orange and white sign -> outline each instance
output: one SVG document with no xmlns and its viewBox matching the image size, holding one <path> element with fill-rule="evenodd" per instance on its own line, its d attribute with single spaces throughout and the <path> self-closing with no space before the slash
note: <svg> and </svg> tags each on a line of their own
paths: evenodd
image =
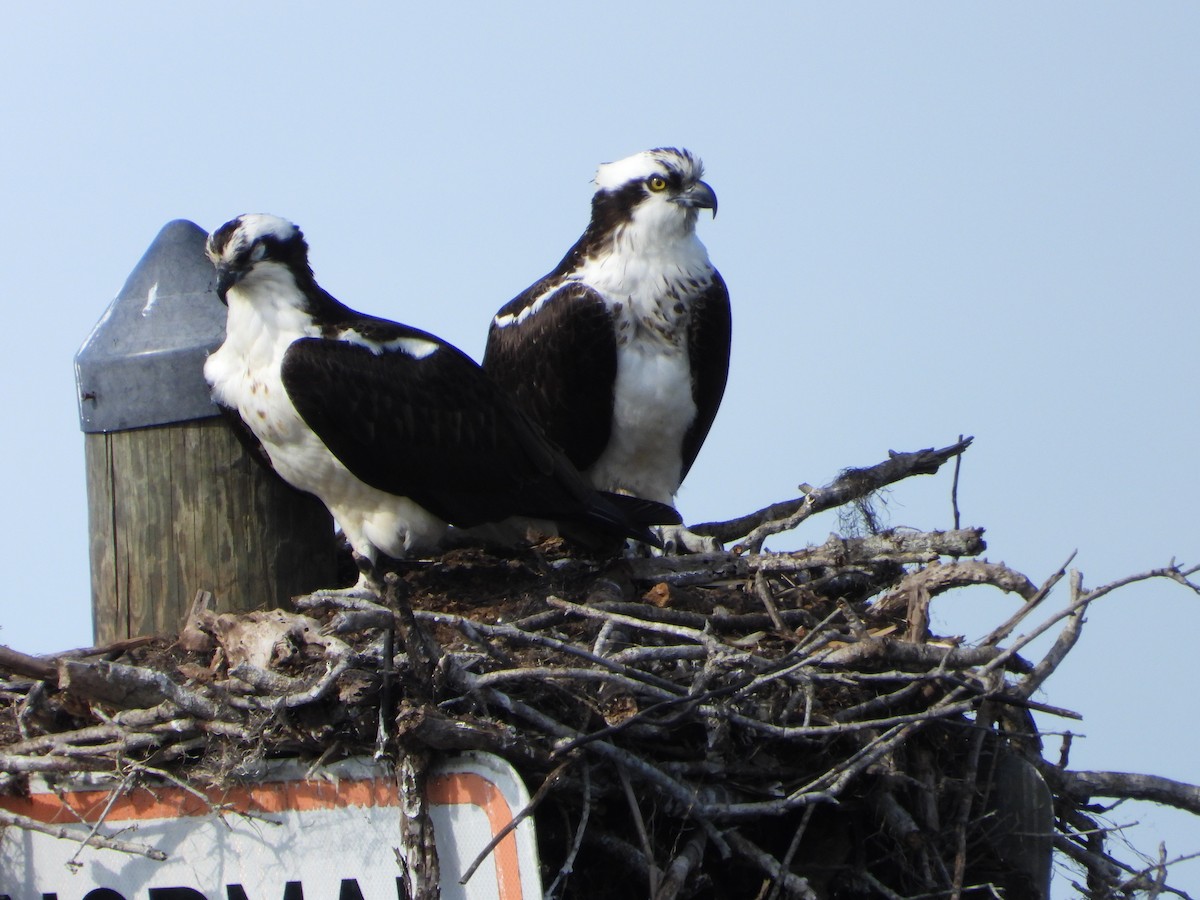
<svg viewBox="0 0 1200 900">
<path fill-rule="evenodd" d="M 16 900 L 401 900 L 398 823 L 401 812 L 394 775 L 368 759 L 352 759 L 324 768 L 309 779 L 297 764 L 274 765 L 263 778 L 222 791 L 205 791 L 208 802 L 177 786 L 138 787 L 112 799 L 111 790 L 94 787 L 34 793 L 31 798 L 0 797 L 0 808 L 64 828 L 82 840 L 102 817 L 102 833 L 164 852 L 168 859 L 157 861 L 13 827 L 0 830 L 0 895 Z M 539 900 L 541 889 L 532 817 L 527 818 L 501 840 L 464 887 L 458 881 L 477 855 L 529 801 L 524 785 L 506 761 L 488 754 L 463 754 L 436 766 L 427 785 L 441 872 L 441 896 L 448 900 Z"/>
</svg>

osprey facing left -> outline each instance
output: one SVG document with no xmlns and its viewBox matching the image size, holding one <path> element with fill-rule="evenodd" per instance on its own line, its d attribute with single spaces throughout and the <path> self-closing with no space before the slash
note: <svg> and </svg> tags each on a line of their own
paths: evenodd
<svg viewBox="0 0 1200 900">
<path fill-rule="evenodd" d="M 318 285 L 309 266 L 307 242 L 295 224 L 271 215 L 243 215 L 218 228 L 208 239 L 207 252 L 217 269 L 217 292 L 228 308 L 226 340 L 206 361 L 204 371 L 216 401 L 238 415 L 275 471 L 293 486 L 316 495 L 327 506 L 359 556 L 371 567 L 380 553 L 397 558 L 435 547 L 450 523 L 466 528 L 518 516 L 555 520 L 618 538 L 647 539 L 646 523 L 670 519 L 674 510 L 638 508 L 595 492 L 557 449 L 506 399 L 469 357 L 432 334 L 348 309 Z"/>
</svg>

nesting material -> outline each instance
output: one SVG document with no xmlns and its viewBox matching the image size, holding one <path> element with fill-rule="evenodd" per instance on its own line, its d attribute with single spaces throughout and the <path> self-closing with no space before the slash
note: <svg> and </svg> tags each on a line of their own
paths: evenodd
<svg viewBox="0 0 1200 900">
<path fill-rule="evenodd" d="M 1071 771 L 1069 730 L 1077 714 L 1033 698 L 1078 639 L 1088 605 L 1131 581 L 1167 577 L 1194 591 L 1193 570 L 1168 565 L 1090 591 L 1067 566 L 1039 584 L 1005 565 L 985 561 L 982 529 L 867 533 L 781 554 L 763 550 L 764 540 L 820 511 L 859 502 L 885 484 L 932 471 L 967 448 L 968 440 L 940 450 L 901 455 L 735 521 L 692 526 L 734 545 L 728 553 L 595 560 L 556 540 L 511 553 L 468 547 L 402 565 L 375 599 L 320 592 L 296 598 L 294 610 L 216 616 L 202 595 L 177 639 L 138 640 L 46 658 L 0 653 L 0 790 L 20 793 L 32 773 L 62 779 L 84 772 L 112 772 L 116 791 L 158 777 L 201 788 L 221 784 L 255 760 L 287 756 L 316 762 L 373 752 L 395 761 L 405 784 L 420 785 L 422 767 L 441 753 L 469 749 L 495 752 L 516 766 L 530 789 L 548 895 L 560 897 L 840 897 L 937 895 L 1039 897 L 1047 881 L 1052 851 L 1087 897 L 1154 888 L 1166 878 L 1166 859 L 1150 865 L 1118 860 L 1091 804 L 1092 797 L 1151 799 L 1200 813 L 1200 789 L 1150 776 Z M 1013 594 L 1013 616 L 971 644 L 930 632 L 929 605 L 990 588 Z M 99 826 L 90 841 L 130 853 L 148 850 Z M 1051 630 L 1058 638 L 1040 660 L 1022 656 L 1032 638 Z M 437 859 L 426 859 L 413 896 L 432 896 Z M 39 827 L 1 812 L 8 827 Z M 411 851 L 427 832 L 414 826 Z"/>
</svg>

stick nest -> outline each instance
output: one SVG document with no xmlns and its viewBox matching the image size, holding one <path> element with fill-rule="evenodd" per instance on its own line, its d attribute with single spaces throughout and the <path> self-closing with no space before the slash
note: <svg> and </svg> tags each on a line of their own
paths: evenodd
<svg viewBox="0 0 1200 900">
<path fill-rule="evenodd" d="M 970 444 L 899 455 L 746 517 L 693 529 L 738 544 L 728 553 L 592 560 L 556 540 L 505 554 L 468 546 L 401 567 L 374 598 L 323 591 L 295 599 L 296 610 L 215 615 L 203 593 L 178 639 L 142 639 L 37 659 L 2 648 L 0 671 L 0 792 L 21 793 L 33 773 L 52 780 L 97 772 L 114 773 L 114 790 L 161 778 L 199 790 L 222 785 L 265 758 L 298 757 L 318 762 L 374 752 L 417 774 L 436 754 L 471 749 L 496 753 L 514 764 L 532 791 L 547 895 L 568 898 L 1040 896 L 1053 849 L 1085 897 L 1169 891 L 1166 858 L 1125 862 L 1112 855 L 1092 797 L 1150 799 L 1200 813 L 1200 789 L 1150 776 L 1071 771 L 1069 730 L 1048 761 L 1037 721 L 1078 717 L 1031 698 L 1078 639 L 1088 604 L 1133 580 L 1168 577 L 1196 591 L 1190 571 L 1171 565 L 1088 591 L 1066 566 L 1039 586 L 1009 567 L 984 561 L 982 529 L 867 533 L 784 554 L 763 551 L 764 540 L 823 510 L 859 503 L 873 491 L 910 475 L 930 474 Z M 929 632 L 931 598 L 982 584 L 1017 595 L 1014 616 L 972 645 Z M 1066 577 L 1066 605 L 1033 628 L 1030 616 Z M 1033 638 L 1058 628 L 1052 649 L 1037 662 L 1020 655 Z M 100 827 L 88 842 L 128 852 L 154 852 L 107 837 Z M 10 828 L 39 824 L 3 814 Z"/>
</svg>

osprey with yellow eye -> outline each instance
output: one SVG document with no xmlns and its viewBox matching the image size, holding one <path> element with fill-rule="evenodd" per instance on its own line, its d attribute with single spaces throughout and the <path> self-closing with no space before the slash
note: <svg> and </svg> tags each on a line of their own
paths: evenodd
<svg viewBox="0 0 1200 900">
<path fill-rule="evenodd" d="M 596 487 L 671 504 L 713 423 L 727 380 L 731 331 L 729 293 L 695 232 L 699 210 L 717 211 L 717 195 L 703 179 L 702 161 L 687 150 L 659 147 L 598 167 L 591 219 L 583 234 L 553 270 L 502 307 L 491 323 L 483 367 L 532 417 Z M 678 550 L 713 550 L 713 543 L 677 527 L 661 531 L 666 545 Z"/>
</svg>

